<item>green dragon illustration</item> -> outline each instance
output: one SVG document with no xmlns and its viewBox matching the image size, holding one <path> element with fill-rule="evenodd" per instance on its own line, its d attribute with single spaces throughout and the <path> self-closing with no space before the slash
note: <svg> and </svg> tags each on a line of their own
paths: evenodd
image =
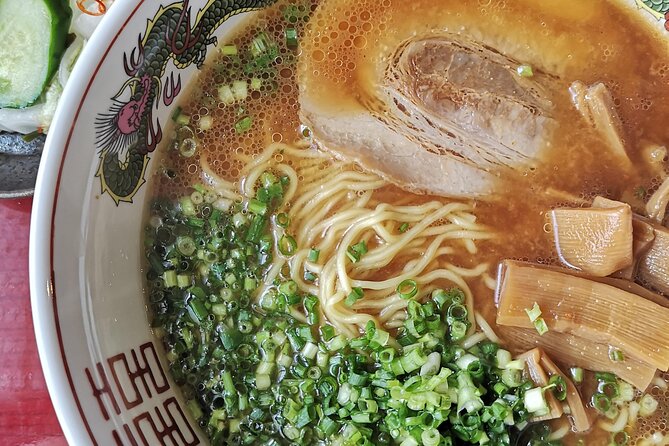
<svg viewBox="0 0 669 446">
<path fill-rule="evenodd" d="M 96 176 L 100 178 L 102 193 L 108 193 L 117 205 L 121 202 L 132 202 L 133 197 L 145 182 L 145 175 L 150 153 L 154 151 L 162 138 L 161 124 L 153 118 L 153 107 L 157 109 L 162 99 L 164 105 L 169 106 L 181 90 L 181 79 L 178 73 L 175 80 L 174 72 L 163 80 L 169 60 L 173 61 L 178 70 L 195 63 L 200 69 L 205 61 L 208 46 L 217 43 L 213 34 L 222 23 L 233 15 L 262 8 L 272 4 L 277 0 L 209 0 L 198 13 L 192 25 L 190 0 L 184 0 L 160 7 L 153 19 L 149 21 L 144 35 L 139 34 L 137 46 L 129 53 L 124 54 L 124 69 L 129 78 L 113 99 L 110 109 L 96 118 L 96 144 L 100 160 Z M 119 99 L 129 90 L 129 97 L 124 100 Z"/>
<path fill-rule="evenodd" d="M 659 20 L 665 19 L 665 29 L 669 32 L 669 0 L 635 0 L 637 4 L 641 9 L 645 10 L 654 16 Z"/>
</svg>

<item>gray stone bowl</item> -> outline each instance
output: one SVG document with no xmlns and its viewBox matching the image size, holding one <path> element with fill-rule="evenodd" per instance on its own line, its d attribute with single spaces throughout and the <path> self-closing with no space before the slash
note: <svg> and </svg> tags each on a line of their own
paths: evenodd
<svg viewBox="0 0 669 446">
<path fill-rule="evenodd" d="M 41 155 L 45 140 L 45 136 L 40 136 L 27 143 L 20 134 L 0 132 L 0 199 L 25 197 L 33 195 L 37 173 Z"/>
</svg>

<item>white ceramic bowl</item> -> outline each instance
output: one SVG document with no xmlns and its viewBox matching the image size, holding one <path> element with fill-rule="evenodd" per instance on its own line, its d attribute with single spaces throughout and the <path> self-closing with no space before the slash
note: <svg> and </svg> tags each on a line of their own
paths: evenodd
<svg viewBox="0 0 669 446">
<path fill-rule="evenodd" d="M 156 146 L 161 132 L 164 136 L 180 94 L 197 73 L 196 65 L 214 45 L 212 37 L 222 39 L 244 16 L 220 17 L 211 11 L 219 5 L 232 12 L 242 2 L 255 7 L 263 0 L 187 0 L 169 3 L 157 0 L 117 0 L 81 56 L 64 93 L 46 145 L 37 182 L 31 228 L 30 261 L 32 305 L 39 352 L 51 397 L 66 437 L 71 444 L 128 445 L 193 445 L 207 442 L 196 424 L 188 418 L 181 398 L 168 374 L 161 347 L 149 328 L 143 289 L 141 245 L 142 222 L 148 188 L 144 181 L 156 166 L 152 153 L 129 158 L 128 169 L 137 168 L 135 179 L 123 184 L 99 166 L 113 156 L 114 146 L 110 141 L 144 132 L 138 144 Z M 624 0 L 629 7 L 663 28 L 666 2 Z M 168 16 L 172 16 L 171 26 L 180 25 L 180 30 L 157 29 Z M 107 119 L 110 109 L 122 117 L 118 121 Z M 189 47 L 185 49 L 179 38 L 189 37 Z M 152 29 L 149 39 L 145 39 L 148 29 Z"/>
</svg>

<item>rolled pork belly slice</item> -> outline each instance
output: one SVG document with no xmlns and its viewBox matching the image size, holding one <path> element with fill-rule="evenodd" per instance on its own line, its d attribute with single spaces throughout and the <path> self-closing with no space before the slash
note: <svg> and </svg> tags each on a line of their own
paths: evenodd
<svg viewBox="0 0 669 446">
<path fill-rule="evenodd" d="M 552 116 L 553 106 L 550 93 L 562 89 L 556 77 L 535 70 L 533 77 L 521 77 L 516 70 L 521 63 L 500 53 L 493 48 L 459 35 L 446 34 L 419 36 L 403 42 L 388 56 L 386 70 L 377 70 L 366 91 L 351 93 L 349 98 L 325 94 L 317 87 L 318 81 L 308 68 L 300 71 L 300 100 L 302 121 L 311 128 L 316 142 L 322 147 L 356 163 L 409 191 L 447 196 L 480 198 L 494 195 L 495 183 L 499 177 L 530 168 L 537 163 L 549 141 L 556 125 Z"/>
</svg>

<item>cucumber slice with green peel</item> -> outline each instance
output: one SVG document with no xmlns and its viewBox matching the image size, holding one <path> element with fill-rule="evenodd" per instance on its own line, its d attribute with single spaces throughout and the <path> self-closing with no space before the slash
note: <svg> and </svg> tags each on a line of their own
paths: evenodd
<svg viewBox="0 0 669 446">
<path fill-rule="evenodd" d="M 65 0 L 0 0 L 0 108 L 22 108 L 35 102 L 40 96 L 58 67 L 60 59 L 65 49 L 71 15 L 71 11 Z"/>
</svg>

